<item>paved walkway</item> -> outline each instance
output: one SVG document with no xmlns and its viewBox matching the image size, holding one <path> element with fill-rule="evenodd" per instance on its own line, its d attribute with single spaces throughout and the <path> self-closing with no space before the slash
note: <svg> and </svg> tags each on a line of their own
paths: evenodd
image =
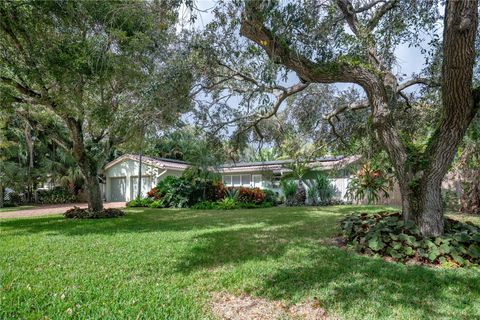
<svg viewBox="0 0 480 320">
<path fill-rule="evenodd" d="M 37 207 L 29 209 L 14 211 L 0 212 L 0 218 L 13 218 L 28 217 L 48 215 L 55 214 L 60 214 L 75 206 L 83 208 L 87 208 L 87 203 L 79 203 L 75 204 L 71 204 L 49 205 L 41 205 Z M 104 203 L 104 208 L 120 208 L 125 207 L 125 202 L 112 202 L 108 203 Z"/>
</svg>

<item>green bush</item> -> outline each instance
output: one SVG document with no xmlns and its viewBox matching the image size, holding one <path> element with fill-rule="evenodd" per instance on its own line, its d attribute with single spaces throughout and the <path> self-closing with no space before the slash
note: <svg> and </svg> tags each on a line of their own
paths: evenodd
<svg viewBox="0 0 480 320">
<path fill-rule="evenodd" d="M 62 187 L 55 187 L 49 190 L 37 190 L 37 196 L 38 202 L 42 204 L 56 204 L 71 203 L 76 201 L 76 196 L 66 189 Z"/>
<path fill-rule="evenodd" d="M 151 208 L 163 208 L 163 206 L 162 201 L 158 200 L 156 200 L 152 202 L 149 204 L 150 209 Z"/>
<path fill-rule="evenodd" d="M 277 194 L 273 191 L 268 189 L 264 189 L 262 190 L 265 196 L 264 199 L 264 203 L 270 203 L 271 207 L 273 204 L 273 206 L 277 204 L 278 203 L 278 199 Z"/>
<path fill-rule="evenodd" d="M 219 209 L 218 208 L 218 206 L 216 202 L 206 200 L 208 201 L 203 201 L 196 204 L 192 206 L 192 209 L 203 210 Z"/>
<path fill-rule="evenodd" d="M 464 223 L 451 219 L 445 219 L 445 233 L 443 237 L 423 238 L 414 222 L 409 221 L 405 224 L 400 213 L 382 213 L 371 215 L 363 213 L 350 215 L 340 222 L 340 227 L 348 245 L 358 252 L 372 255 L 387 256 L 395 260 L 404 262 L 411 260 L 433 264 L 448 264 L 453 266 L 480 265 L 480 228 L 470 223 Z"/>
<path fill-rule="evenodd" d="M 228 197 L 218 201 L 217 204 L 218 208 L 224 210 L 236 209 L 238 204 L 236 200 L 232 198 Z"/>
<path fill-rule="evenodd" d="M 8 199 L 4 204 L 4 206 L 12 206 L 12 207 L 20 205 L 23 201 L 22 196 L 18 193 L 13 191 L 9 193 L 8 194 Z"/>
<path fill-rule="evenodd" d="M 141 198 L 136 198 L 132 200 L 128 202 L 127 202 L 126 206 L 129 207 L 149 207 L 154 201 L 154 200 L 150 198 L 146 198 L 140 199 Z"/>
<path fill-rule="evenodd" d="M 88 209 L 84 209 L 74 206 L 74 208 L 68 210 L 64 213 L 64 217 L 68 219 L 92 219 L 109 218 L 113 218 L 117 217 L 124 216 L 124 212 L 122 210 L 113 208 L 107 209 L 97 212 L 89 211 Z"/>
<path fill-rule="evenodd" d="M 284 179 L 280 181 L 280 185 L 284 196 L 285 198 L 285 205 L 289 206 L 293 205 L 295 201 L 295 197 L 298 186 L 296 182 L 293 180 L 288 179 Z"/>
</svg>

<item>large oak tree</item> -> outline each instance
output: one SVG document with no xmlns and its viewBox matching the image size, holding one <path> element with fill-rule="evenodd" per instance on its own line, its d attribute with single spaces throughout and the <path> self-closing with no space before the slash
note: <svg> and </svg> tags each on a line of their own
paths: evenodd
<svg viewBox="0 0 480 320">
<path fill-rule="evenodd" d="M 216 88 L 216 93 L 211 96 L 217 109 L 227 103 L 219 102 L 228 90 L 241 97 L 234 118 L 220 123 L 221 127 L 236 122 L 258 130 L 259 123 L 277 115 L 282 102 L 316 84 L 354 83 L 364 92 L 364 99 L 336 107 L 321 118 L 331 123 L 342 113 L 355 110 L 369 110 L 368 127 L 373 129 L 375 140 L 388 154 L 400 186 L 404 219 L 416 219 L 423 236 L 435 236 L 443 233 L 443 212 L 441 192 L 441 183 L 453 160 L 467 128 L 477 112 L 480 101 L 480 89 L 474 86 L 473 73 L 478 49 L 478 0 L 447 0 L 445 7 L 436 1 L 378 0 L 365 1 L 337 0 L 290 2 L 250 0 L 242 3 L 226 2 L 215 9 L 216 19 L 206 30 L 206 38 L 216 42 L 208 48 L 212 53 L 209 59 L 218 65 L 203 84 L 204 89 Z M 409 104 L 410 89 L 416 85 L 428 87 L 440 87 L 437 107 L 431 116 L 433 124 L 432 130 L 427 130 L 426 142 L 421 148 L 413 147 L 412 138 L 403 130 L 406 126 L 398 116 L 405 103 Z M 420 76 L 421 70 L 409 80 L 397 72 L 397 48 L 401 46 L 422 46 L 428 72 Z M 290 87 L 279 85 L 279 78 L 287 79 L 289 72 L 295 72 L 301 82 Z M 259 92 L 268 92 L 276 97 L 273 102 Z M 235 32 L 239 32 L 243 39 L 235 39 Z M 261 105 L 255 111 L 254 104 Z"/>
</svg>

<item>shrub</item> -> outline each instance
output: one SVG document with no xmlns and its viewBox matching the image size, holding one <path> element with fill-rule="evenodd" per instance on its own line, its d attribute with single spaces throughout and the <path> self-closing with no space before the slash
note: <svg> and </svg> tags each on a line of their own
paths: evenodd
<svg viewBox="0 0 480 320">
<path fill-rule="evenodd" d="M 228 210 L 237 208 L 237 201 L 236 201 L 233 199 L 228 197 L 218 201 L 217 204 L 218 208 L 224 210 Z"/>
<path fill-rule="evenodd" d="M 68 210 L 64 213 L 64 217 L 68 219 L 90 219 L 109 218 L 113 218 L 117 217 L 124 216 L 124 212 L 122 210 L 113 208 L 103 210 L 98 212 L 94 212 L 74 206 L 74 208 Z"/>
<path fill-rule="evenodd" d="M 284 179 L 280 181 L 280 185 L 285 198 L 285 205 L 290 206 L 294 205 L 295 196 L 297 189 L 297 184 L 294 180 Z"/>
<path fill-rule="evenodd" d="M 149 207 L 154 200 L 150 198 L 146 198 L 140 199 L 141 198 L 136 198 L 126 203 L 127 207 Z"/>
<path fill-rule="evenodd" d="M 203 201 L 196 204 L 192 206 L 192 209 L 203 210 L 219 209 L 218 208 L 218 206 L 216 202 L 206 200 L 208 201 Z"/>
<path fill-rule="evenodd" d="M 37 190 L 37 196 L 38 202 L 42 204 L 57 204 L 70 203 L 75 202 L 76 198 L 74 194 L 73 194 L 68 190 L 62 187 L 55 187 L 48 190 Z"/>
<path fill-rule="evenodd" d="M 263 189 L 265 190 L 262 190 L 264 194 L 264 202 L 267 202 L 271 204 L 272 206 L 277 204 L 278 203 L 278 199 L 277 195 L 274 191 L 267 189 Z"/>
<path fill-rule="evenodd" d="M 480 265 L 480 228 L 470 223 L 464 223 L 451 219 L 445 219 L 445 233 L 443 237 L 423 238 L 414 222 L 404 222 L 400 213 L 383 213 L 371 215 L 364 213 L 351 215 L 340 221 L 340 227 L 348 245 L 358 252 L 373 255 L 386 256 L 398 261 L 404 262 L 411 260 L 434 264 L 448 264 L 454 266 L 461 266 L 475 264 Z"/>
<path fill-rule="evenodd" d="M 225 198 L 229 198 L 235 200 L 236 202 L 239 198 L 240 194 L 240 190 L 232 187 L 233 188 L 228 188 L 225 193 Z"/>
<path fill-rule="evenodd" d="M 159 190 L 155 187 L 151 189 L 147 194 L 148 197 L 151 198 L 156 199 L 158 200 L 159 198 L 158 191 Z"/>
<path fill-rule="evenodd" d="M 22 195 L 14 191 L 12 191 L 7 194 L 7 196 L 8 200 L 4 203 L 4 206 L 17 206 L 21 204 L 23 202 Z"/>
<path fill-rule="evenodd" d="M 239 193 L 237 201 L 245 203 L 249 202 L 256 203 L 261 203 L 263 202 L 265 198 L 265 194 L 262 190 L 258 188 L 253 188 L 241 187 L 237 189 Z"/>
<path fill-rule="evenodd" d="M 158 200 L 156 200 L 152 202 L 149 204 L 150 209 L 151 208 L 163 208 L 163 206 L 162 201 Z"/>
</svg>

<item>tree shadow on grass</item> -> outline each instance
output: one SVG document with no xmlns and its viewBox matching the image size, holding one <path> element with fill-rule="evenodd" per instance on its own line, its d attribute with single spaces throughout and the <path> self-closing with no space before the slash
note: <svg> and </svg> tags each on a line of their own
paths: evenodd
<svg viewBox="0 0 480 320">
<path fill-rule="evenodd" d="M 392 309 L 399 310 L 408 310 L 408 314 L 416 314 L 420 318 L 436 319 L 445 318 L 480 318 L 480 309 L 473 304 L 480 302 L 480 275 L 472 271 L 458 270 L 441 270 L 418 266 L 407 266 L 395 263 L 391 263 L 369 257 L 363 257 L 335 248 L 320 248 L 302 267 L 288 267 L 278 270 L 256 288 L 256 294 L 266 296 L 271 299 L 294 299 L 295 297 L 319 295 L 321 305 L 328 308 L 334 305 L 348 314 L 354 310 L 357 318 L 403 318 L 392 313 Z M 359 314 L 358 310 L 362 304 L 365 308 L 365 314 Z M 448 305 L 449 312 L 440 306 Z"/>
<path fill-rule="evenodd" d="M 129 210 L 126 216 L 120 218 L 108 219 L 78 220 L 68 220 L 60 216 L 55 216 L 15 219 L 0 220 L 0 229 L 11 234 L 29 234 L 44 233 L 50 235 L 67 235 L 78 236 L 94 234 L 136 233 L 151 232 L 186 231 L 199 230 L 215 228 L 225 228 L 236 225 L 247 225 L 262 224 L 271 226 L 287 223 L 293 223 L 306 218 L 313 213 L 301 208 L 269 208 L 267 209 L 241 210 L 223 211 L 211 210 L 207 211 L 167 209 Z"/>
<path fill-rule="evenodd" d="M 175 271 L 186 275 L 198 271 L 221 272 L 228 278 L 228 270 L 215 268 L 226 266 L 240 267 L 246 262 L 253 260 L 278 259 L 275 272 L 265 277 L 257 275 L 258 279 L 245 290 L 251 294 L 277 300 L 294 301 L 318 296 L 322 306 L 333 313 L 335 309 L 352 318 L 403 318 L 413 315 L 419 318 L 437 319 L 442 318 L 480 318 L 480 307 L 475 305 L 480 299 L 480 274 L 471 270 L 444 270 L 411 265 L 407 266 L 363 256 L 337 248 L 322 241 L 333 234 L 331 230 L 337 218 L 323 215 L 321 222 L 309 215 L 294 223 L 279 223 L 274 226 L 249 226 L 232 229 L 216 230 L 195 236 L 189 251 L 177 264 Z M 285 258 L 287 251 L 304 253 Z M 290 257 L 296 261 L 290 262 Z"/>
</svg>

